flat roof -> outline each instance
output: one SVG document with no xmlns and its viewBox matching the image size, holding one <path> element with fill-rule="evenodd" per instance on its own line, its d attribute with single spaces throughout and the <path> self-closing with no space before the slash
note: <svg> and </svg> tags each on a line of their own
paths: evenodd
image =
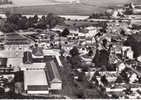
<svg viewBox="0 0 141 100">
<path fill-rule="evenodd" d="M 23 67 L 31 69 L 33 68 L 34 69 L 43 68 L 41 69 L 45 68 L 46 64 L 45 62 L 41 63 L 37 63 L 27 64 L 23 64 Z"/>
<path fill-rule="evenodd" d="M 1 57 L 10 58 L 22 58 L 23 56 L 23 51 L 18 51 L 12 50 L 8 51 L 6 50 L 2 50 L 1 52 L 0 50 L 0 55 Z"/>
<path fill-rule="evenodd" d="M 10 64 L 15 67 L 21 67 L 21 65 L 23 61 L 22 57 L 20 58 L 15 58 L 17 57 L 13 58 L 8 58 L 7 61 L 7 66 L 11 65 Z"/>
<path fill-rule="evenodd" d="M 48 86 L 48 83 L 46 75 L 44 70 L 33 70 L 35 71 L 29 70 L 31 71 L 24 71 L 24 89 L 27 90 L 28 88 L 28 86 Z"/>
</svg>

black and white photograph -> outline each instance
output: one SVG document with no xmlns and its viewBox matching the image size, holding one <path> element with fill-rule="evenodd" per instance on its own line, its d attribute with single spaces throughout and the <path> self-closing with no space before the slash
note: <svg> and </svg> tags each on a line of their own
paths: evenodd
<svg viewBox="0 0 141 100">
<path fill-rule="evenodd" d="M 0 99 L 71 99 L 141 99 L 141 0 L 0 0 Z"/>
</svg>

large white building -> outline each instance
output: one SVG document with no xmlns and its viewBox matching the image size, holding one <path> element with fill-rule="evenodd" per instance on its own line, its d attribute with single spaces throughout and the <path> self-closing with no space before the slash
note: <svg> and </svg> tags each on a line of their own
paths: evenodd
<svg viewBox="0 0 141 100">
<path fill-rule="evenodd" d="M 57 61 L 57 60 L 55 61 L 56 58 L 52 56 L 47 55 L 41 58 L 37 57 L 36 58 L 34 57 L 31 59 L 33 59 L 31 64 L 23 64 L 22 69 L 24 72 L 24 90 L 27 91 L 28 94 L 49 94 L 50 91 L 55 90 L 61 90 L 62 88 L 62 82 L 61 77 L 59 71 L 59 67 L 61 66 L 58 66 Z"/>
<path fill-rule="evenodd" d="M 28 94 L 49 94 L 48 86 L 49 87 L 48 81 L 46 77 L 46 74 L 44 70 L 26 70 L 28 71 L 24 71 L 24 90 L 26 90 Z"/>
</svg>

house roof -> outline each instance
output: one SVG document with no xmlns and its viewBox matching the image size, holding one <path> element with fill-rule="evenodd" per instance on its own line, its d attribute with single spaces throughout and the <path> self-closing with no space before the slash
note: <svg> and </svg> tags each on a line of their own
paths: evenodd
<svg viewBox="0 0 141 100">
<path fill-rule="evenodd" d="M 7 58 L 0 58 L 0 66 L 2 66 L 6 67 L 7 63 Z"/>
<path fill-rule="evenodd" d="M 62 82 L 61 79 L 61 78 L 56 65 L 54 61 L 53 60 L 49 62 L 47 62 L 46 68 L 47 66 L 48 73 L 49 81 L 54 82 Z"/>
<path fill-rule="evenodd" d="M 43 52 L 42 48 L 36 47 L 32 49 L 32 53 L 36 56 L 43 56 Z"/>
<path fill-rule="evenodd" d="M 4 44 L 9 45 L 16 45 L 29 44 L 31 41 L 26 38 L 25 37 L 20 35 L 16 33 L 7 33 L 5 37 L 6 41 L 5 40 L 6 43 Z"/>
</svg>

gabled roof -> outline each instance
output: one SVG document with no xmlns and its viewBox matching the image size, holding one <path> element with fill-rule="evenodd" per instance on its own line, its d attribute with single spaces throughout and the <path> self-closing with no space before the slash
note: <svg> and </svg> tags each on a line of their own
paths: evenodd
<svg viewBox="0 0 141 100">
<path fill-rule="evenodd" d="M 0 66 L 6 67 L 7 63 L 7 58 L 0 58 Z"/>
<path fill-rule="evenodd" d="M 61 82 L 62 82 L 61 79 L 61 78 L 56 65 L 54 61 L 53 60 L 49 62 L 48 61 L 46 66 L 47 68 L 49 77 L 49 81 L 54 82 L 58 82 L 56 83 Z"/>
<path fill-rule="evenodd" d="M 36 56 L 43 56 L 43 52 L 42 48 L 36 47 L 37 48 L 33 48 L 32 53 Z"/>
<path fill-rule="evenodd" d="M 5 37 L 6 39 L 5 43 L 6 42 L 5 44 L 8 45 L 21 45 L 30 44 L 31 41 L 23 36 L 20 35 L 16 33 L 7 33 Z"/>
</svg>

